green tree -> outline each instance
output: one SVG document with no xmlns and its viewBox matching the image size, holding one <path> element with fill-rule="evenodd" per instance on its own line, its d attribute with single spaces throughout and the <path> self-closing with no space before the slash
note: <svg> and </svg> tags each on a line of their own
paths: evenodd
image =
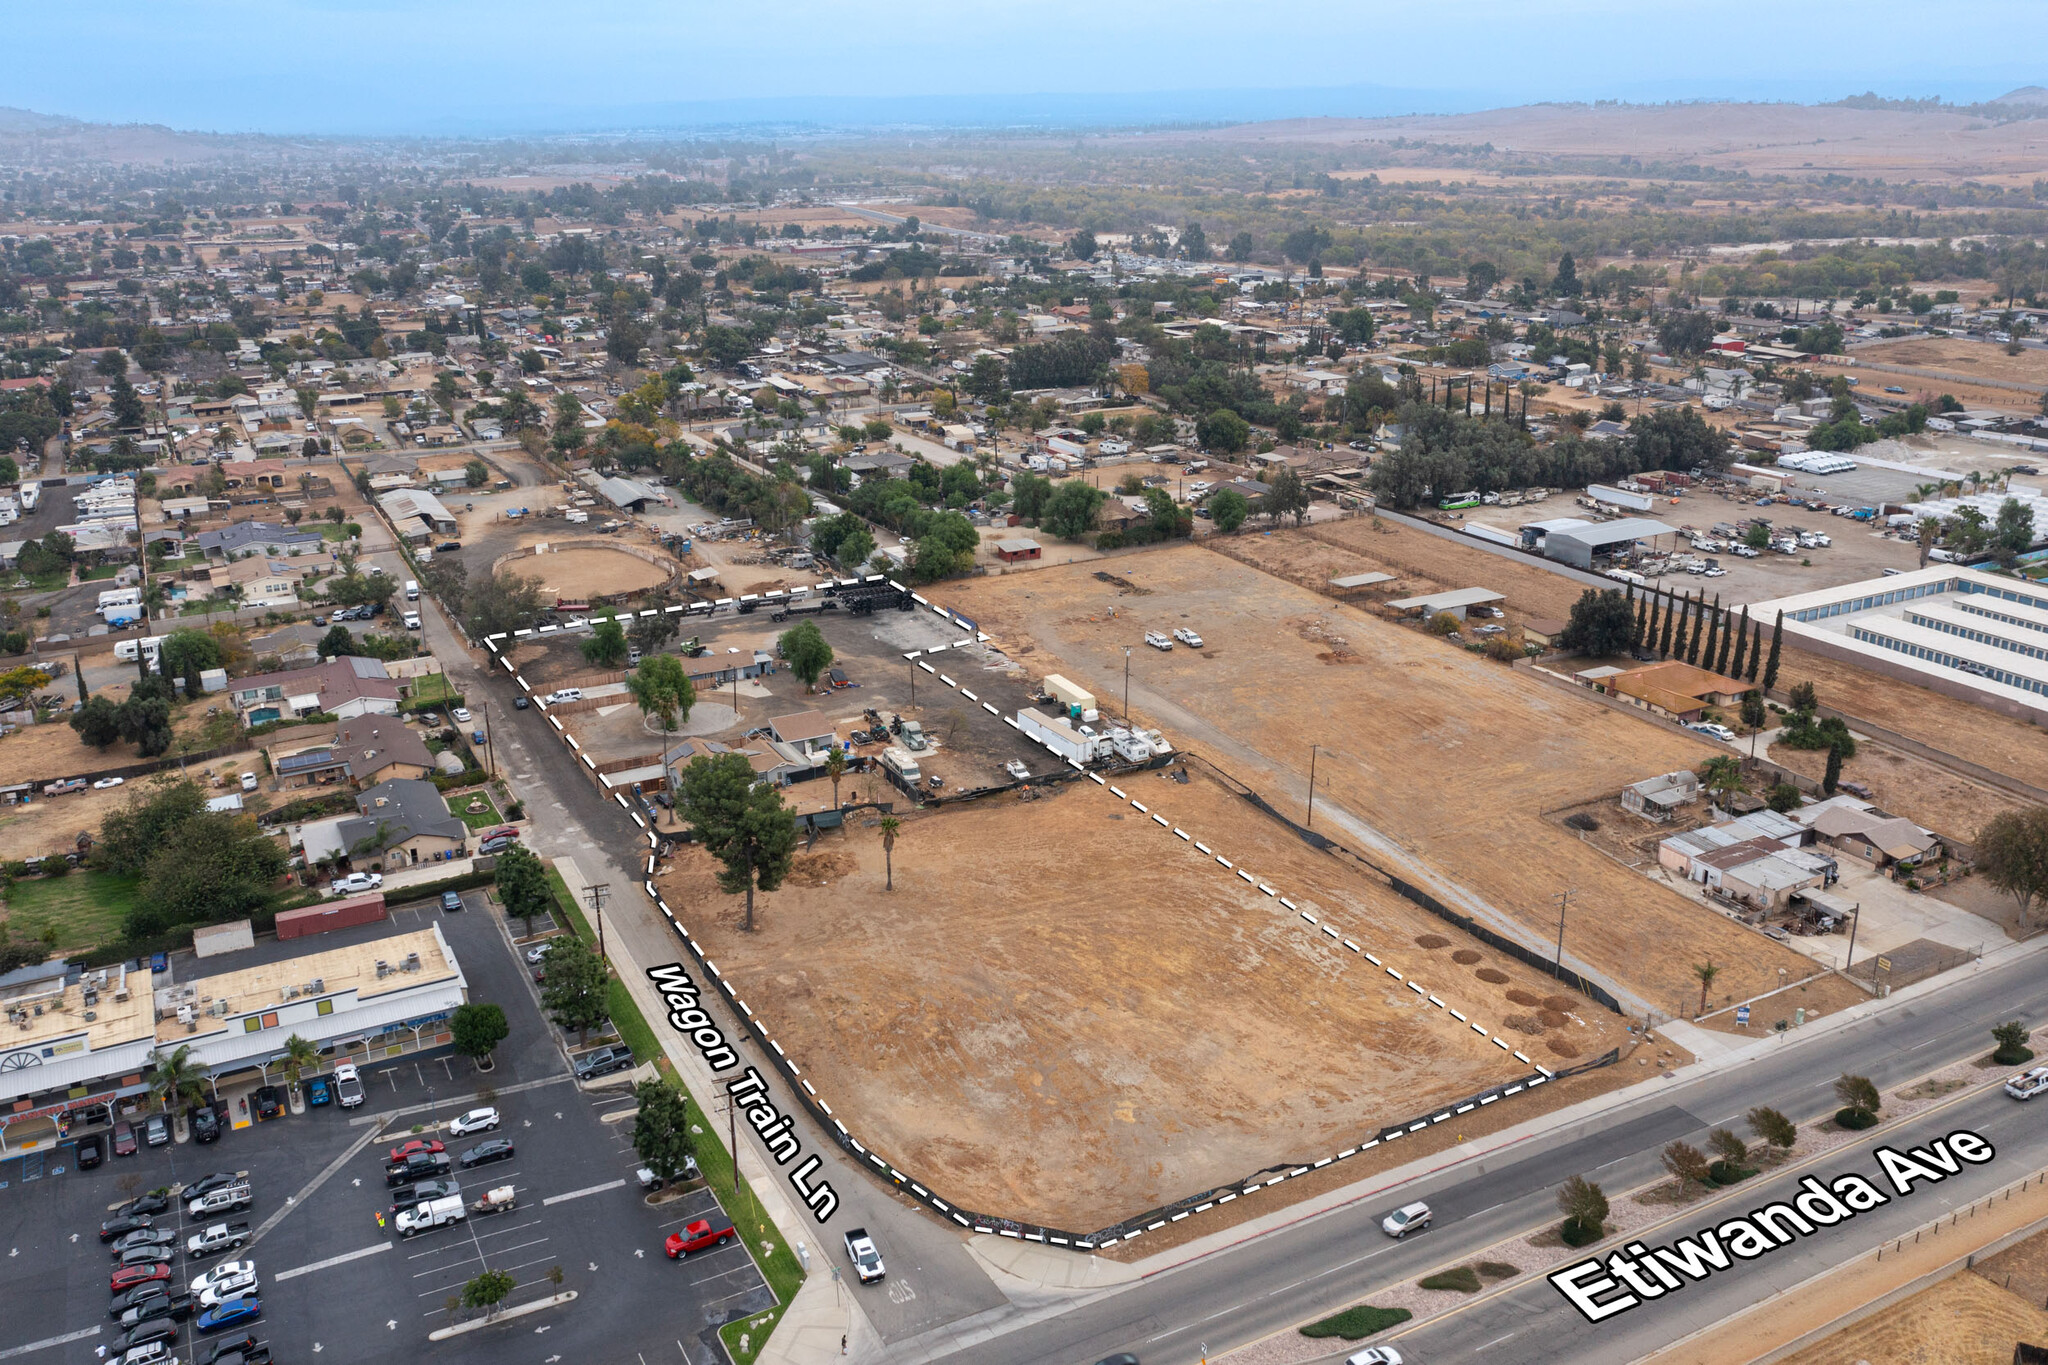
<svg viewBox="0 0 2048 1365">
<path fill-rule="evenodd" d="M 491 473 L 489 466 L 481 459 L 470 459 L 464 466 L 466 484 L 472 488 L 481 488 L 490 481 Z"/>
<path fill-rule="evenodd" d="M 731 752 L 694 759 L 682 775 L 677 807 L 701 843 L 723 866 L 717 883 L 723 892 L 746 895 L 744 931 L 752 932 L 755 890 L 774 891 L 788 873 L 796 841 L 795 825 L 775 786 L 758 783 L 745 755 Z"/>
<path fill-rule="evenodd" d="M 1251 507 L 1249 500 L 1238 489 L 1225 487 L 1216 491 L 1209 496 L 1205 503 L 1215 525 L 1224 533 L 1234 533 L 1241 527 L 1250 515 Z"/>
<path fill-rule="evenodd" d="M 632 1136 L 635 1151 L 648 1168 L 664 1181 L 675 1181 L 689 1169 L 694 1152 L 686 1101 L 666 1082 L 658 1078 L 639 1082 L 634 1090 L 637 1105 Z"/>
<path fill-rule="evenodd" d="M 319 1050 L 313 1042 L 294 1032 L 286 1039 L 284 1051 L 285 1060 L 284 1075 L 289 1085 L 296 1089 L 306 1073 L 316 1068 L 319 1063 Z"/>
<path fill-rule="evenodd" d="M 1682 1187 L 1696 1186 L 1703 1187 L 1709 1183 L 1710 1162 L 1706 1155 L 1697 1148 L 1681 1140 L 1672 1142 L 1664 1148 L 1660 1160 L 1665 1169 L 1680 1181 Z"/>
<path fill-rule="evenodd" d="M 1876 1121 L 1881 1109 L 1881 1098 L 1877 1087 L 1866 1077 L 1845 1073 L 1834 1082 L 1834 1092 L 1842 1107 L 1835 1118 L 1842 1127 L 1861 1128 L 1868 1127 Z"/>
<path fill-rule="evenodd" d="M 0 674 L 0 701 L 21 701 L 47 686 L 52 680 L 50 673 L 42 668 L 21 666 Z"/>
<path fill-rule="evenodd" d="M 346 626 L 337 624 L 331 626 L 322 638 L 317 650 L 323 657 L 336 658 L 356 655 L 358 651 L 355 640 Z"/>
<path fill-rule="evenodd" d="M 500 1306 L 518 1286 L 512 1274 L 498 1270 L 485 1270 L 466 1283 L 462 1291 L 461 1300 L 462 1307 L 486 1309 L 488 1319 L 495 1317 Z"/>
<path fill-rule="evenodd" d="M 781 634 L 778 642 L 781 653 L 795 675 L 805 683 L 807 692 L 814 692 L 816 683 L 834 659 L 833 651 L 814 621 L 805 620 Z"/>
<path fill-rule="evenodd" d="M 1708 1144 L 1721 1160 L 1739 1168 L 1749 1159 L 1750 1152 L 1747 1143 L 1727 1127 L 1717 1127 L 1709 1133 Z"/>
<path fill-rule="evenodd" d="M 885 890 L 893 890 L 893 851 L 902 823 L 900 819 L 889 814 L 879 821 L 879 825 L 885 857 Z"/>
<path fill-rule="evenodd" d="M 847 760 L 845 750 L 835 743 L 827 754 L 824 765 L 825 773 L 833 788 L 833 800 L 835 809 L 840 808 L 840 785 L 847 768 Z"/>
<path fill-rule="evenodd" d="M 609 973 L 603 961 L 576 934 L 563 934 L 550 941 L 543 959 L 545 974 L 541 1001 L 558 1027 L 577 1030 L 580 1042 L 587 1040 L 588 1032 L 608 1018 Z"/>
<path fill-rule="evenodd" d="M 1797 786 L 1789 782 L 1779 782 L 1771 787 L 1766 795 L 1767 805 L 1771 810 L 1783 814 L 1799 809 L 1804 803 L 1803 794 Z"/>
<path fill-rule="evenodd" d="M 125 920 L 129 937 L 146 939 L 181 925 L 213 923 L 252 915 L 269 907 L 285 874 L 287 859 L 282 845 L 259 830 L 254 818 L 207 811 L 182 822 L 160 842 L 145 864 L 138 895 Z"/>
<path fill-rule="evenodd" d="M 1053 495 L 1054 488 L 1052 482 L 1044 476 L 1031 473 L 1020 473 L 1012 480 L 1012 508 L 1019 517 L 1028 522 L 1037 522 L 1043 515 Z"/>
<path fill-rule="evenodd" d="M 1991 1031 L 1997 1046 L 1992 1057 L 1994 1063 L 2004 1066 L 2020 1065 L 2032 1060 L 2034 1054 L 2027 1045 L 2030 1037 L 2030 1031 L 2023 1022 L 2015 1020 L 1995 1025 Z"/>
<path fill-rule="evenodd" d="M 68 722 L 79 735 L 81 742 L 103 751 L 121 738 L 120 706 L 104 695 L 94 695 L 78 710 L 72 713 Z"/>
<path fill-rule="evenodd" d="M 1073 540 L 1085 534 L 1093 527 L 1096 516 L 1107 495 L 1101 490 L 1078 479 L 1061 482 L 1046 505 L 1042 523 L 1047 530 L 1062 539 Z"/>
<path fill-rule="evenodd" d="M 1260 511 L 1276 524 L 1283 516 L 1291 516 L 1297 528 L 1303 524 L 1311 504 L 1311 496 L 1304 481 L 1292 467 L 1282 464 L 1268 478 L 1269 490 L 1261 498 Z"/>
<path fill-rule="evenodd" d="M 1783 629 L 1784 614 L 1780 609 L 1775 618 L 1768 657 L 1764 667 L 1762 685 L 1766 693 L 1775 687 L 1779 674 Z"/>
<path fill-rule="evenodd" d="M 686 721 L 696 699 L 695 689 L 682 660 L 673 654 L 658 654 L 644 660 L 627 679 L 628 689 L 644 715 L 658 718 L 665 735 L 676 728 L 680 721 Z"/>
<path fill-rule="evenodd" d="M 1564 1237 L 1568 1244 L 1578 1246 L 1597 1240 L 1604 1234 L 1604 1224 L 1610 1212 L 1609 1202 L 1600 1186 L 1574 1174 L 1560 1186 L 1556 1198 L 1557 1207 L 1565 1220 Z"/>
<path fill-rule="evenodd" d="M 623 624 L 615 617 L 606 617 L 595 622 L 591 636 L 581 644 L 581 652 L 586 661 L 600 668 L 616 668 L 625 663 L 629 657 L 630 647 Z"/>
<path fill-rule="evenodd" d="M 553 890 L 542 861 L 518 842 L 495 857 L 496 890 L 506 913 L 523 920 L 525 936 L 532 937 L 534 917 L 552 912 L 556 908 Z"/>
<path fill-rule="evenodd" d="M 1748 1111 L 1745 1119 L 1761 1139 L 1781 1151 L 1789 1151 L 1797 1142 L 1797 1126 L 1777 1109 L 1765 1106 L 1757 1106 Z"/>
<path fill-rule="evenodd" d="M 1822 791 L 1825 796 L 1834 796 L 1839 785 L 1843 763 L 1843 752 L 1840 747 L 1829 746 L 1822 783 Z"/>
<path fill-rule="evenodd" d="M 1725 797 L 1731 793 L 1747 791 L 1747 785 L 1742 773 L 1741 760 L 1731 755 L 1722 754 L 1707 760 L 1702 766 L 1699 775 L 1703 785 L 1715 796 L 1717 803 L 1725 806 Z"/>
<path fill-rule="evenodd" d="M 1975 843 L 1977 870 L 1988 884 L 2015 899 L 2021 927 L 2029 927 L 2032 909 L 2048 897 L 2048 807 L 2029 806 L 2021 810 L 2000 812 L 1980 828 Z"/>
<path fill-rule="evenodd" d="M 138 788 L 132 788 L 125 804 L 106 815 L 94 859 L 112 873 L 139 874 L 157 849 L 185 823 L 205 812 L 206 795 L 197 782 L 161 776 Z"/>
<path fill-rule="evenodd" d="M 1701 992 L 1698 1013 L 1705 1014 L 1708 994 L 1712 984 L 1722 969 L 1710 960 L 1692 965 L 1692 972 L 1700 982 Z"/>
<path fill-rule="evenodd" d="M 1750 730 L 1761 730 L 1768 721 L 1768 709 L 1760 691 L 1753 688 L 1744 693 L 1740 706 L 1740 718 L 1743 725 Z"/>
<path fill-rule="evenodd" d="M 1197 438 L 1205 448 L 1213 452 L 1227 454 L 1243 451 L 1250 437 L 1251 426 L 1236 412 L 1227 408 L 1217 408 L 1197 422 Z"/>
<path fill-rule="evenodd" d="M 504 1010 L 497 1004 L 470 1002 L 457 1007 L 450 1017 L 450 1030 L 455 1051 L 476 1061 L 480 1069 L 489 1070 L 492 1053 L 509 1035 L 509 1026 Z"/>
<path fill-rule="evenodd" d="M 1569 622 L 1559 642 L 1567 649 L 1596 657 L 1627 652 L 1634 630 L 1634 624 L 1626 598 L 1621 591 L 1586 588 L 1572 605 Z"/>
</svg>

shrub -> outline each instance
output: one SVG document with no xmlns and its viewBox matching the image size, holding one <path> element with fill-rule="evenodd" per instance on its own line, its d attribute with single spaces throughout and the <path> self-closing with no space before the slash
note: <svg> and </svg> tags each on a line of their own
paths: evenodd
<svg viewBox="0 0 2048 1365">
<path fill-rule="evenodd" d="M 1406 1321 L 1413 1316 L 1408 1309 L 1375 1307 L 1368 1305 L 1358 1305 L 1319 1321 L 1299 1328 L 1301 1336 L 1313 1338 L 1335 1337 L 1356 1341 Z"/>
<path fill-rule="evenodd" d="M 2031 1060 L 2035 1054 L 2027 1045 L 2029 1034 L 2027 1027 L 2019 1021 L 2013 1021 L 1994 1026 L 1992 1031 L 1997 1047 L 1991 1058 L 1997 1064 L 2005 1066 L 2018 1065 Z"/>
<path fill-rule="evenodd" d="M 1605 1232 L 1601 1225 L 1584 1223 L 1576 1219 L 1567 1219 L 1560 1225 L 1560 1236 L 1567 1246 L 1575 1248 L 1586 1246 L 1601 1239 Z"/>
<path fill-rule="evenodd" d="M 1723 1187 L 1736 1184 L 1754 1174 L 1754 1170 L 1726 1160 L 1717 1160 L 1709 1167 L 1709 1180 L 1714 1186 Z"/>
<path fill-rule="evenodd" d="M 1865 1128 L 1874 1122 L 1881 1109 L 1881 1098 L 1876 1086 L 1868 1078 L 1845 1073 L 1834 1084 L 1834 1093 L 1845 1109 L 1859 1111 L 1869 1117 L 1869 1122 L 1842 1125 L 1846 1127 Z"/>
<path fill-rule="evenodd" d="M 1424 1289 L 1454 1291 L 1466 1293 L 1476 1293 L 1482 1286 L 1476 1270 L 1468 1266 L 1461 1266 L 1428 1276 L 1418 1281 L 1418 1286 Z"/>
<path fill-rule="evenodd" d="M 1474 1267 L 1480 1276 L 1487 1279 L 1502 1279 L 1511 1278 L 1520 1273 L 1518 1267 L 1504 1262 L 1483 1260 L 1476 1263 Z"/>
<path fill-rule="evenodd" d="M 1849 1130 L 1861 1130 L 1874 1126 L 1878 1121 L 1878 1116 L 1870 1111 L 1851 1107 L 1846 1107 L 1837 1111 L 1834 1118 L 1839 1127 Z"/>
</svg>

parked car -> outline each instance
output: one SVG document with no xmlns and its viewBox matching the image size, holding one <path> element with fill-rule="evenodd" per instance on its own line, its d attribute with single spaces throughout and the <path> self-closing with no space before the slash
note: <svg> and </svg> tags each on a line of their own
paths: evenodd
<svg viewBox="0 0 2048 1365">
<path fill-rule="evenodd" d="M 259 1119 L 268 1120 L 282 1116 L 285 1108 L 283 1096 L 278 1087 L 271 1085 L 264 1085 L 256 1093 L 255 1099 Z"/>
<path fill-rule="evenodd" d="M 254 1261 L 225 1262 L 193 1280 L 189 1288 L 197 1294 L 201 1309 L 214 1308 L 227 1301 L 256 1293 L 259 1285 Z"/>
<path fill-rule="evenodd" d="M 110 1278 L 110 1292 L 119 1293 L 148 1282 L 167 1282 L 171 1275 L 170 1265 L 160 1262 L 152 1265 L 141 1265 L 116 1268 Z"/>
<path fill-rule="evenodd" d="M 202 1334 L 226 1330 L 259 1320 L 262 1315 L 261 1300 L 252 1293 L 242 1297 L 224 1300 L 200 1313 L 195 1323 L 196 1330 Z"/>
<path fill-rule="evenodd" d="M 115 1314 L 122 1330 L 130 1330 L 144 1322 L 155 1320 L 181 1321 L 190 1316 L 196 1307 L 193 1297 L 186 1293 L 169 1293 L 166 1286 L 159 1282 L 137 1287 L 131 1294 L 146 1291 L 143 1296 L 122 1308 Z M 128 1296 L 117 1298 L 116 1303 L 122 1303 Z"/>
<path fill-rule="evenodd" d="M 461 1168 L 469 1169 L 479 1165 L 514 1158 L 516 1147 L 510 1138 L 492 1138 L 462 1153 L 460 1159 Z"/>
<path fill-rule="evenodd" d="M 687 1223 L 684 1229 L 669 1236 L 664 1244 L 667 1258 L 680 1260 L 695 1252 L 724 1245 L 734 1237 L 734 1228 L 729 1224 L 719 1228 L 709 1221 L 700 1219 Z"/>
<path fill-rule="evenodd" d="M 217 1140 L 221 1134 L 221 1124 L 219 1118 L 211 1106 L 199 1106 L 192 1110 L 189 1117 L 189 1124 L 194 1142 L 201 1144 L 210 1143 Z"/>
<path fill-rule="evenodd" d="M 356 1107 L 364 1102 L 364 1092 L 355 1064 L 342 1062 L 335 1067 L 333 1078 L 339 1105 L 344 1108 Z"/>
<path fill-rule="evenodd" d="M 1419 1201 L 1401 1207 L 1383 1219 L 1381 1226 L 1385 1234 L 1398 1240 L 1414 1231 L 1427 1229 L 1430 1224 L 1432 1215 L 1429 1206 Z"/>
<path fill-rule="evenodd" d="M 110 1243 L 134 1231 L 150 1229 L 155 1225 L 152 1216 L 139 1214 L 121 1214 L 103 1221 L 99 1231 L 99 1240 L 103 1243 Z"/>
<path fill-rule="evenodd" d="M 846 1248 L 859 1282 L 864 1284 L 879 1280 L 886 1275 L 885 1266 L 875 1243 L 864 1227 L 848 1230 L 844 1236 Z"/>
<path fill-rule="evenodd" d="M 450 714 L 455 722 L 462 723 L 469 723 L 472 718 L 472 714 L 466 707 L 458 706 L 452 709 Z"/>
<path fill-rule="evenodd" d="M 153 1248 L 174 1246 L 176 1241 L 175 1229 L 154 1226 L 135 1230 L 118 1237 L 108 1246 L 116 1257 L 139 1248 Z M 160 1255 L 159 1259 L 168 1258 Z"/>
<path fill-rule="evenodd" d="M 333 1087 L 327 1077 L 315 1076 L 306 1081 L 305 1087 L 308 1105 L 314 1107 L 320 1107 L 331 1103 L 333 1098 Z"/>
<path fill-rule="evenodd" d="M 394 1191 L 391 1212 L 395 1214 L 400 1211 L 434 1199 L 456 1196 L 461 1192 L 461 1184 L 452 1180 L 428 1180 L 401 1187 Z"/>
<path fill-rule="evenodd" d="M 531 704 L 528 698 L 521 696 L 514 699 L 514 709 L 521 710 L 529 709 Z"/>
<path fill-rule="evenodd" d="M 102 1164 L 105 1154 L 103 1139 L 98 1135 L 88 1135 L 79 1139 L 76 1145 L 76 1164 L 78 1169 L 83 1170 L 95 1168 Z"/>
<path fill-rule="evenodd" d="M 1147 631 L 1144 637 L 1144 642 L 1151 647 L 1163 651 L 1171 651 L 1174 647 L 1172 639 L 1166 635 L 1155 631 Z"/>
<path fill-rule="evenodd" d="M 182 1330 L 177 1322 L 166 1317 L 160 1317 L 138 1323 L 126 1331 L 114 1348 L 115 1352 L 124 1353 L 158 1342 L 174 1342 Z"/>
<path fill-rule="evenodd" d="M 149 1242 L 130 1247 L 127 1251 L 114 1252 L 114 1264 L 121 1267 L 141 1265 L 170 1260 L 174 1254 L 174 1247 L 161 1243 Z"/>
<path fill-rule="evenodd" d="M 502 1121 L 499 1111 L 493 1107 L 481 1107 L 466 1112 L 450 1122 L 447 1130 L 451 1136 L 465 1136 L 498 1128 Z"/>
<path fill-rule="evenodd" d="M 433 1139 L 414 1139 L 390 1149 L 386 1163 L 395 1165 L 405 1161 L 416 1153 L 439 1154 L 445 1150 L 444 1145 L 441 1141 Z"/>
<path fill-rule="evenodd" d="M 91 786 L 95 790 L 106 790 L 125 784 L 125 777 L 114 776 L 94 781 Z"/>
<path fill-rule="evenodd" d="M 261 1345 L 252 1333 L 238 1337 L 218 1339 L 212 1343 L 205 1365 L 228 1365 L 230 1357 L 238 1357 L 238 1365 L 269 1365 L 269 1347 Z"/>
<path fill-rule="evenodd" d="M 138 1149 L 137 1139 L 133 1126 L 125 1120 L 115 1123 L 112 1132 L 112 1150 L 115 1157 L 126 1157 L 135 1155 Z"/>
<path fill-rule="evenodd" d="M 1189 628 L 1180 628 L 1173 631 L 1173 638 L 1191 648 L 1203 648 L 1203 642 L 1198 633 Z"/>
<path fill-rule="evenodd" d="M 1734 742 L 1737 737 L 1734 731 L 1723 725 L 1709 722 L 1699 722 L 1687 727 L 1698 733 L 1726 742 Z"/>
<path fill-rule="evenodd" d="M 165 1146 L 170 1140 L 170 1131 L 167 1119 L 161 1114 L 153 1114 L 146 1120 L 143 1139 L 146 1145 L 153 1147 Z"/>
<path fill-rule="evenodd" d="M 136 1197 L 119 1206 L 114 1212 L 121 1216 L 141 1216 L 154 1217 L 169 1211 L 172 1206 L 172 1200 L 165 1194 L 151 1192 Z"/>
<path fill-rule="evenodd" d="M 182 1196 L 187 1199 L 199 1198 L 242 1182 L 243 1178 L 240 1174 L 225 1172 L 214 1172 L 186 1185 L 181 1192 Z"/>
<path fill-rule="evenodd" d="M 517 835 L 499 835 L 487 838 L 478 845 L 479 856 L 497 856 L 518 841 Z"/>
<path fill-rule="evenodd" d="M 552 945 L 552 939 L 529 947 L 525 955 L 526 960 L 531 964 L 541 963 L 547 955 Z"/>
<path fill-rule="evenodd" d="M 629 1069 L 634 1065 L 632 1050 L 628 1045 L 616 1044 L 596 1049 L 575 1060 L 574 1069 L 577 1078 L 585 1080 Z"/>
<path fill-rule="evenodd" d="M 458 912 L 464 910 L 464 903 L 459 892 L 447 891 L 441 895 L 441 908 L 443 912 Z"/>
<path fill-rule="evenodd" d="M 350 895 L 363 893 L 381 888 L 383 879 L 379 873 L 350 873 L 331 882 L 328 889 L 330 895 Z"/>
<path fill-rule="evenodd" d="M 386 1178 L 388 1186 L 394 1188 L 400 1185 L 414 1183 L 421 1180 L 437 1178 L 448 1174 L 452 1164 L 446 1154 L 416 1153 L 404 1161 L 387 1167 Z"/>
<path fill-rule="evenodd" d="M 169 1292 L 167 1286 L 161 1282 L 146 1282 L 111 1297 L 109 1316 L 118 1321 L 129 1310 L 156 1298 L 168 1297 Z"/>
</svg>

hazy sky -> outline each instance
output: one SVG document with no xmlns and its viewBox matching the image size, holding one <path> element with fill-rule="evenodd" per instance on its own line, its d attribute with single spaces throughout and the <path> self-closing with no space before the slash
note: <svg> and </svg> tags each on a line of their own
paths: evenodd
<svg viewBox="0 0 2048 1365">
<path fill-rule="evenodd" d="M 866 0 L 783 0 L 767 3 L 637 0 L 101 0 L 62 4 L 15 0 L 0 27 L 0 104 L 99 120 L 159 122 L 182 128 L 283 133 L 530 130 L 769 117 L 971 117 L 980 102 L 989 117 L 1237 117 L 1277 113 L 1359 114 L 1480 108 L 1545 99 L 1745 97 L 1819 100 L 1862 91 L 1971 100 L 2048 78 L 2048 6 L 2037 0 L 1718 0 L 1591 0 L 1423 2 L 1416 0 L 1115 0 Z"/>
</svg>

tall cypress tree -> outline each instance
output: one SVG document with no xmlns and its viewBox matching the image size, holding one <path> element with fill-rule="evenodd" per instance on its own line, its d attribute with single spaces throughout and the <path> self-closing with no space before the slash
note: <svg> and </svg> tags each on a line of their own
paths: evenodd
<svg viewBox="0 0 2048 1365">
<path fill-rule="evenodd" d="M 1688 599 L 1688 621 L 1691 627 L 1684 651 L 1686 663 L 1697 667 L 1704 626 L 1704 604 L 1696 599 Z"/>
<path fill-rule="evenodd" d="M 1753 683 L 1757 681 L 1763 656 L 1763 644 L 1761 619 L 1753 620 L 1750 641 L 1750 653 L 1746 675 L 1746 679 Z"/>
<path fill-rule="evenodd" d="M 1648 594 L 1637 600 L 1631 643 L 1632 649 L 1638 651 L 1642 649 L 1648 622 Z"/>
<path fill-rule="evenodd" d="M 1701 667 L 1711 671 L 1714 667 L 1716 654 L 1720 639 L 1720 619 L 1717 596 L 1716 603 L 1706 611 L 1707 635 L 1701 651 Z"/>
<path fill-rule="evenodd" d="M 1672 655 L 1674 627 L 1677 616 L 1677 603 L 1668 591 L 1665 595 L 1665 610 L 1660 643 L 1657 651 L 1660 657 L 1668 660 Z"/>
<path fill-rule="evenodd" d="M 1775 687 L 1779 673 L 1783 625 L 1783 613 L 1782 608 L 1776 615 L 1768 656 L 1763 673 L 1763 686 L 1766 692 Z"/>
<path fill-rule="evenodd" d="M 1734 644 L 1732 666 L 1727 670 L 1728 676 L 1740 678 L 1745 664 L 1745 655 L 1748 642 L 1748 624 L 1745 605 L 1738 613 L 1734 622 Z"/>
<path fill-rule="evenodd" d="M 1649 597 L 1649 616 L 1644 635 L 1643 646 L 1646 651 L 1655 653 L 1662 621 L 1662 590 L 1654 590 Z"/>
</svg>

